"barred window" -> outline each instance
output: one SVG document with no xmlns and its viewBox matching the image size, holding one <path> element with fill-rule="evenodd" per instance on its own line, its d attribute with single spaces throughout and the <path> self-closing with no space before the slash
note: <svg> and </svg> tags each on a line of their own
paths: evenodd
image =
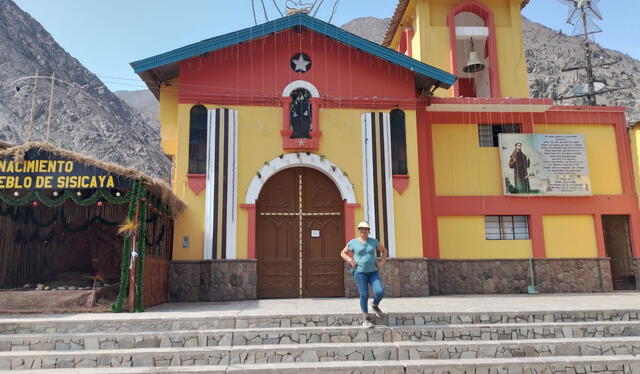
<svg viewBox="0 0 640 374">
<path fill-rule="evenodd" d="M 498 147 L 498 135 L 501 133 L 521 133 L 521 128 L 519 124 L 479 124 L 478 129 L 479 143 L 481 147 Z"/>
<path fill-rule="evenodd" d="M 528 223 L 528 216 L 485 216 L 485 222 L 486 240 L 523 240 L 530 239 Z"/>
<path fill-rule="evenodd" d="M 207 119 L 208 113 L 206 107 L 199 105 L 195 105 L 190 112 L 190 126 L 189 149 L 189 157 L 188 174 L 206 174 L 207 146 Z"/>
<path fill-rule="evenodd" d="M 390 127 L 392 162 L 392 173 L 395 175 L 408 175 L 406 143 L 406 130 L 405 115 L 403 111 L 398 109 L 390 111 L 390 117 L 391 129 Z"/>
</svg>

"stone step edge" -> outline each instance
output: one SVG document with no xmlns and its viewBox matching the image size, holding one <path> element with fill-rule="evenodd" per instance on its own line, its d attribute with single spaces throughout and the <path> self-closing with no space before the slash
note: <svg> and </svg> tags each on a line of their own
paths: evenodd
<svg viewBox="0 0 640 374">
<path fill-rule="evenodd" d="M 64 338 L 69 337 L 87 338 L 96 337 L 156 336 L 179 335 L 218 335 L 238 333 L 250 334 L 279 333 L 301 333 L 321 331 L 326 332 L 353 331 L 364 331 L 363 327 L 355 325 L 347 326 L 321 326 L 299 327 L 284 327 L 220 329 L 184 330 L 154 331 L 90 332 L 65 333 L 0 334 L 0 341 L 6 341 L 14 339 L 44 339 L 52 337 Z M 602 327 L 640 327 L 640 321 L 594 321 L 592 322 L 542 322 L 520 323 L 500 323 L 492 324 L 488 323 L 476 324 L 441 324 L 435 323 L 420 325 L 407 325 L 391 326 L 379 324 L 374 326 L 373 330 L 422 330 L 426 329 L 447 330 L 465 330 L 489 328 L 506 328 L 511 329 L 530 328 L 559 328 L 568 327 L 572 328 L 579 327 L 595 328 Z"/>
<path fill-rule="evenodd" d="M 555 356 L 527 358 L 473 359 L 410 360 L 370 361 L 337 361 L 290 363 L 234 365 L 226 366 L 182 366 L 178 367 L 98 368 L 63 369 L 38 369 L 24 370 L 25 373 L 34 374 L 66 374 L 71 373 L 96 374 L 180 373 L 229 373 L 246 371 L 267 372 L 295 372 L 299 370 L 315 370 L 348 368 L 377 368 L 398 369 L 421 368 L 435 369 L 442 368 L 448 369 L 459 368 L 466 368 L 517 367 L 543 365 L 563 365 L 567 366 L 579 364 L 627 364 L 640 368 L 640 356 L 622 355 L 620 356 L 583 356 L 579 357 L 567 356 Z M 17 371 L 0 370 L 0 374 L 13 374 Z"/>
<path fill-rule="evenodd" d="M 165 317 L 155 315 L 147 317 L 144 313 L 137 314 L 133 313 L 116 314 L 111 312 L 102 314 L 91 314 L 55 315 L 38 318 L 23 318 L 23 316 L 16 316 L 9 318 L 0 318 L 0 325 L 9 324 L 52 323 L 72 323 L 119 322 L 175 322 L 213 320 L 273 319 L 291 318 L 332 317 L 361 318 L 361 313 L 346 313 L 342 314 L 326 313 L 320 314 L 316 313 L 302 314 L 272 314 L 213 316 L 195 316 L 191 318 L 183 316 L 169 316 Z M 536 314 L 543 315 L 565 315 L 589 313 L 608 313 L 614 315 L 620 315 L 628 313 L 638 313 L 638 309 L 582 309 L 580 310 L 543 310 L 521 311 L 445 312 L 391 312 L 384 314 L 389 317 L 408 316 L 429 316 L 433 317 L 450 316 L 503 316 L 532 315 Z M 147 312 L 152 315 L 164 312 Z M 60 320 L 60 315 L 66 318 Z"/>
<path fill-rule="evenodd" d="M 507 345 L 525 346 L 551 344 L 604 344 L 621 343 L 632 344 L 636 343 L 640 345 L 640 337 L 616 337 L 614 338 L 577 338 L 555 339 L 518 340 L 476 341 L 429 341 L 415 342 L 411 341 L 395 342 L 332 343 L 288 344 L 231 346 L 179 347 L 145 348 L 117 349 L 90 350 L 30 351 L 6 351 L 0 352 L 0 359 L 25 358 L 44 358 L 48 357 L 125 355 L 158 354 L 176 353 L 189 354 L 209 353 L 219 351 L 229 352 L 238 351 L 302 351 L 325 350 L 368 348 L 372 349 L 381 348 L 392 348 L 396 349 L 418 347 L 456 347 L 460 346 L 489 347 Z"/>
</svg>

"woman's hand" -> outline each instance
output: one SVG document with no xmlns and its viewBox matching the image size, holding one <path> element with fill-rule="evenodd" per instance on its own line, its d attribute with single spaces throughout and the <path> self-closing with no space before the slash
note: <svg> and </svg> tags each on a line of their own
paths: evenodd
<svg viewBox="0 0 640 374">
<path fill-rule="evenodd" d="M 350 259 L 349 263 L 354 269 L 357 267 L 357 263 L 352 257 L 351 260 Z"/>
</svg>

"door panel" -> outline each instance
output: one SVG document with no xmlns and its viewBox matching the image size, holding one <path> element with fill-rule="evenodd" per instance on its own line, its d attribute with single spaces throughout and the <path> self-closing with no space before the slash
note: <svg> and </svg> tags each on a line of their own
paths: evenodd
<svg viewBox="0 0 640 374">
<path fill-rule="evenodd" d="M 344 296 L 344 279 L 343 262 L 340 256 L 340 252 L 344 246 L 343 239 L 342 216 L 303 218 L 303 228 L 304 288 L 303 297 L 335 297 Z"/>
<path fill-rule="evenodd" d="M 621 290 L 635 289 L 635 280 L 630 266 L 632 254 L 628 222 L 628 216 L 620 215 L 603 215 L 602 220 L 606 252 L 611 262 L 612 277 L 614 289 Z"/>
<path fill-rule="evenodd" d="M 260 223 L 258 224 L 260 241 L 257 246 L 258 250 L 258 297 L 266 298 L 277 297 L 299 297 L 299 283 L 298 238 L 298 224 L 295 217 L 283 216 L 266 216 L 259 218 Z"/>
<path fill-rule="evenodd" d="M 297 297 L 321 297 L 344 296 L 344 284 L 343 265 L 339 254 L 344 245 L 343 208 L 344 204 L 338 190 L 330 178 L 318 171 L 308 168 L 291 168 L 278 173 L 269 179 L 265 184 L 257 202 L 256 241 L 258 264 L 258 298 Z"/>
</svg>

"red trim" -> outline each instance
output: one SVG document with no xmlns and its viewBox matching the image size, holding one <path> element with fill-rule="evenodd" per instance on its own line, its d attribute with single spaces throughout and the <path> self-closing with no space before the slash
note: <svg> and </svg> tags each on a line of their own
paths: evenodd
<svg viewBox="0 0 640 374">
<path fill-rule="evenodd" d="M 412 42 L 413 39 L 415 35 L 415 30 L 412 28 L 408 27 L 404 29 L 405 40 L 406 42 L 406 49 L 403 53 L 410 57 L 413 57 Z"/>
<path fill-rule="evenodd" d="M 580 197 L 549 196 L 541 197 L 489 196 L 436 196 L 430 204 L 436 216 L 449 215 L 531 215 L 535 214 L 546 215 L 565 215 L 612 214 L 638 214 L 637 197 L 633 195 L 596 195 Z"/>
<path fill-rule="evenodd" d="M 448 104 L 471 105 L 536 105 L 553 106 L 553 100 L 544 98 L 481 98 L 459 97 L 448 98 L 434 97 L 429 99 L 429 104 Z M 559 107 L 557 106 L 553 108 L 584 108 L 582 107 Z"/>
<path fill-rule="evenodd" d="M 457 75 L 457 43 L 455 29 L 455 16 L 460 13 L 465 12 L 470 12 L 476 14 L 485 21 L 485 25 L 489 30 L 489 35 L 487 41 L 487 46 L 489 57 L 489 69 L 491 97 L 496 98 L 501 97 L 500 88 L 499 68 L 497 54 L 496 30 L 494 17 L 491 9 L 479 1 L 473 0 L 469 0 L 454 7 L 449 14 L 447 19 L 449 28 L 451 65 L 452 74 Z M 460 96 L 459 82 L 454 83 L 454 97 Z"/>
<path fill-rule="evenodd" d="M 532 252 L 534 258 L 546 258 L 546 252 L 544 239 L 543 218 L 541 214 L 530 214 L 529 217 L 529 229 L 530 237 L 532 244 Z"/>
<path fill-rule="evenodd" d="M 396 191 L 401 195 L 405 192 L 409 185 L 409 175 L 400 175 L 394 174 L 393 177 L 393 186 Z"/>
<path fill-rule="evenodd" d="M 194 192 L 196 196 L 198 195 L 205 189 L 206 185 L 206 175 L 204 174 L 187 174 L 187 184 L 190 189 Z"/>
<path fill-rule="evenodd" d="M 247 259 L 256 259 L 256 204 L 241 204 L 240 207 L 247 210 L 248 218 L 248 231 L 247 254 Z"/>
<path fill-rule="evenodd" d="M 355 209 L 359 208 L 360 204 L 356 203 L 352 204 L 344 200 L 344 223 L 345 239 L 345 243 L 351 240 L 354 236 L 354 232 L 353 228 L 355 227 Z"/>
<path fill-rule="evenodd" d="M 603 227 L 602 222 L 602 214 L 594 214 L 594 222 L 596 238 L 598 257 L 607 257 L 606 250 Z"/>
<path fill-rule="evenodd" d="M 435 179 L 432 146 L 432 133 L 431 122 L 424 106 L 417 108 L 416 114 L 417 134 L 416 141 L 418 144 L 419 174 L 420 190 L 420 201 L 422 224 L 423 256 L 429 258 L 439 258 L 437 217 L 432 210 L 431 202 L 435 197 L 435 187 L 434 183 Z"/>
</svg>

